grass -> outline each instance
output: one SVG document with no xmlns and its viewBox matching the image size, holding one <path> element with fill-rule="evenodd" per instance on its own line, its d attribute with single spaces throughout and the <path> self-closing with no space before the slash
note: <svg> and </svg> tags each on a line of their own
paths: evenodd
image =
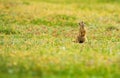
<svg viewBox="0 0 120 78">
<path fill-rule="evenodd" d="M 119 0 L 109 0 L 107 3 L 107 0 L 80 0 L 82 1 L 76 0 L 58 0 L 60 1 L 52 0 L 0 0 L 0 62 L 0 78 L 120 78 L 120 50 L 120 29 L 119 25 L 120 21 L 120 9 Z M 75 43 L 73 42 L 75 39 L 78 32 L 78 22 L 82 20 L 86 23 L 88 41 L 83 44 Z"/>
</svg>

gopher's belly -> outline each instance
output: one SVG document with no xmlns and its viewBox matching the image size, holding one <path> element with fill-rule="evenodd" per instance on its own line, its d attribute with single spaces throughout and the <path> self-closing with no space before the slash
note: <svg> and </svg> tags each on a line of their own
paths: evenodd
<svg viewBox="0 0 120 78">
<path fill-rule="evenodd" d="M 85 39 L 87 38 L 83 37 L 78 37 L 78 42 L 81 43 L 85 42 Z"/>
</svg>

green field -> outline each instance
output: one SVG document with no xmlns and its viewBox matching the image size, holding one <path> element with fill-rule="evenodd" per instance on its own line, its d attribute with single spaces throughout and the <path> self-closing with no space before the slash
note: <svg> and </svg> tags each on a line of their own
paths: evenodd
<svg viewBox="0 0 120 78">
<path fill-rule="evenodd" d="M 0 78 L 120 78 L 120 0 L 0 0 Z M 72 42 L 76 39 L 79 27 L 78 24 L 79 21 L 84 21 L 86 25 L 87 31 L 87 37 L 88 41 L 82 44 Z"/>
</svg>

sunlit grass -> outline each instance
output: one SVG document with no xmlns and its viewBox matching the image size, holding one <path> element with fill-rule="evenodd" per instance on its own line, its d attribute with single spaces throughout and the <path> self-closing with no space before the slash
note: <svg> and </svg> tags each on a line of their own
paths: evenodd
<svg viewBox="0 0 120 78">
<path fill-rule="evenodd" d="M 120 19 L 120 11 L 119 0 L 118 2 L 110 0 L 109 2 L 103 1 L 93 0 L 93 2 L 86 0 L 87 1 L 81 0 L 82 1 L 76 0 L 77 1 L 71 0 L 72 1 L 64 0 L 58 1 L 58 3 L 54 0 L 43 0 L 45 1 L 37 0 L 34 1 L 30 0 L 13 0 L 15 1 L 7 0 L 0 0 L 0 62 L 0 77 L 3 78 L 19 78 L 17 77 L 24 78 L 37 78 L 41 77 L 46 78 L 120 78 L 120 66 L 119 62 L 120 62 L 119 58 L 120 54 L 120 25 L 119 27 Z M 88 41 L 83 44 L 74 43 L 74 41 L 78 32 L 78 22 L 82 20 L 86 23 L 87 33 L 87 37 Z"/>
</svg>

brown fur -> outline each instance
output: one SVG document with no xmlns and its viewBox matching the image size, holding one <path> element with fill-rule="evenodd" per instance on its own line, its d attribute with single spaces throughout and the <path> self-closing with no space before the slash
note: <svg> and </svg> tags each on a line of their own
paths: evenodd
<svg viewBox="0 0 120 78">
<path fill-rule="evenodd" d="M 76 42 L 80 43 L 84 43 L 86 40 L 86 30 L 84 22 L 83 21 L 79 23 L 79 31 Z"/>
</svg>

